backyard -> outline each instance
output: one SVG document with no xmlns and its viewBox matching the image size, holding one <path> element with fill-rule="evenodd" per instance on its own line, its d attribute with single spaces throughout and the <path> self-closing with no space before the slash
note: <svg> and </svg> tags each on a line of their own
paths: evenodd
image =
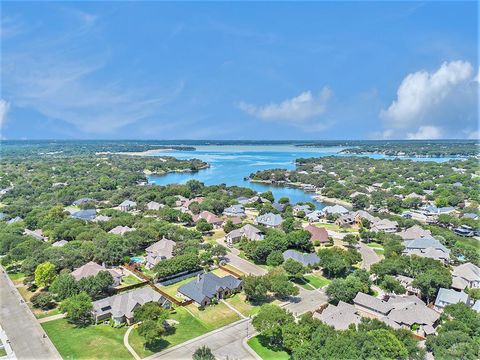
<svg viewBox="0 0 480 360">
<path fill-rule="evenodd" d="M 265 341 L 258 335 L 247 341 L 247 344 L 264 360 L 286 360 L 290 359 L 290 355 L 286 352 L 281 350 L 274 350 L 269 348 L 262 344 Z"/>
<path fill-rule="evenodd" d="M 74 359 L 131 359 L 132 357 L 123 344 L 123 337 L 126 331 L 127 327 L 116 328 L 103 324 L 84 327 L 76 327 L 63 319 L 46 322 L 41 324 L 43 328 L 61 355 L 65 360 Z"/>
</svg>

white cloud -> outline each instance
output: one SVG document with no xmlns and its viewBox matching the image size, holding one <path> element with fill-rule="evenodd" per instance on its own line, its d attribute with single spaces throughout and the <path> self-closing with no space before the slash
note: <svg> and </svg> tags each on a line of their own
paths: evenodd
<svg viewBox="0 0 480 360">
<path fill-rule="evenodd" d="M 443 134 L 441 129 L 437 127 L 433 126 L 420 126 L 418 130 L 416 132 L 407 134 L 407 138 L 411 140 L 424 140 L 437 139 L 442 138 Z"/>
<path fill-rule="evenodd" d="M 397 91 L 397 97 L 387 109 L 381 110 L 380 115 L 387 129 L 395 129 L 397 138 L 437 138 L 445 136 L 456 137 L 461 136 L 462 130 L 473 127 L 478 121 L 478 84 L 475 80 L 474 67 L 467 61 L 444 62 L 435 72 L 420 71 L 407 75 L 401 83 Z"/>
<path fill-rule="evenodd" d="M 260 119 L 270 121 L 286 121 L 294 123 L 303 123 L 322 114 L 326 111 L 327 103 L 331 96 L 330 88 L 324 87 L 320 93 L 316 96 L 311 93 L 311 91 L 306 91 L 297 96 L 290 99 L 287 99 L 279 103 L 272 103 L 259 106 L 243 102 L 239 103 L 238 107 L 245 112 Z"/>
<path fill-rule="evenodd" d="M 10 103 L 7 101 L 3 99 L 0 99 L 0 130 L 3 128 L 6 122 L 8 112 L 10 107 Z"/>
</svg>

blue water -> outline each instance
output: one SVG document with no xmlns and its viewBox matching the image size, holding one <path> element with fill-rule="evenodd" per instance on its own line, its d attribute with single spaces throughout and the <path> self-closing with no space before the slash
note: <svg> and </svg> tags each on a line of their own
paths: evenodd
<svg viewBox="0 0 480 360">
<path fill-rule="evenodd" d="M 130 260 L 135 263 L 142 263 L 146 260 L 142 257 L 131 257 Z"/>
<path fill-rule="evenodd" d="M 300 189 L 274 186 L 249 182 L 243 179 L 255 171 L 276 168 L 285 168 L 291 170 L 295 168 L 294 159 L 301 158 L 328 156 L 349 156 L 337 153 L 344 148 L 340 147 L 310 148 L 298 147 L 291 145 L 260 145 L 256 146 L 246 145 L 195 145 L 196 151 L 161 151 L 151 156 L 173 156 L 180 159 L 188 159 L 195 158 L 200 159 L 210 164 L 210 168 L 193 173 L 171 173 L 160 176 L 150 176 L 148 179 L 150 183 L 161 185 L 176 183 L 184 183 L 191 179 L 195 179 L 207 185 L 212 185 L 224 183 L 229 186 L 235 185 L 250 188 L 258 192 L 271 191 L 277 201 L 281 197 L 288 197 L 292 203 L 311 201 L 320 209 L 326 205 L 313 200 L 313 193 L 307 193 Z M 410 158 L 416 161 L 447 161 L 449 158 Z M 377 159 L 389 157 L 379 154 L 373 154 L 369 156 Z"/>
</svg>

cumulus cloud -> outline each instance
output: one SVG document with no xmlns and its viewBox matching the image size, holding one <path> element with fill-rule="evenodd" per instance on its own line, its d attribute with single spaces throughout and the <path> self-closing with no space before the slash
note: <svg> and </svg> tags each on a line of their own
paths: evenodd
<svg viewBox="0 0 480 360">
<path fill-rule="evenodd" d="M 318 95 L 314 95 L 311 91 L 306 91 L 292 98 L 283 101 L 279 103 L 272 103 L 259 106 L 243 102 L 239 103 L 238 106 L 241 110 L 260 119 L 270 121 L 286 121 L 294 123 L 303 123 L 322 114 L 326 111 L 328 101 L 331 96 L 330 88 L 324 87 Z"/>
<path fill-rule="evenodd" d="M 388 108 L 381 111 L 380 116 L 384 121 L 385 126 L 389 129 L 395 129 L 398 134 L 408 138 L 417 138 L 417 135 L 426 138 L 437 138 L 446 135 L 450 137 L 460 136 L 461 130 L 474 126 L 478 120 L 478 84 L 475 80 L 474 67 L 467 61 L 444 62 L 435 72 L 420 71 L 407 75 L 401 83 L 397 91 L 397 97 Z"/>
<path fill-rule="evenodd" d="M 2 129 L 6 122 L 8 112 L 10 107 L 10 103 L 7 101 L 3 99 L 0 99 L 0 130 Z"/>
</svg>

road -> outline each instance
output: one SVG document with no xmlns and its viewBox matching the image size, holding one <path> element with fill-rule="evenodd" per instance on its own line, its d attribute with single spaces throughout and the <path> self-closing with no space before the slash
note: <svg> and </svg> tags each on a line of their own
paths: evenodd
<svg viewBox="0 0 480 360">
<path fill-rule="evenodd" d="M 1 296 L 0 315 L 0 322 L 10 341 L 13 350 L 18 360 L 29 359 L 46 359 L 50 360 L 61 359 L 60 355 L 48 337 L 43 338 L 44 332 L 42 328 L 35 318 L 26 304 L 21 302 L 22 298 L 2 268 L 0 267 L 1 272 L 0 277 L 0 292 Z"/>
<path fill-rule="evenodd" d="M 237 268 L 241 271 L 246 274 L 255 275 L 262 275 L 266 274 L 266 270 L 238 256 L 240 252 L 238 249 L 234 248 L 227 247 L 229 251 L 225 257 L 228 263 Z M 216 241 L 223 246 L 227 246 L 223 238 L 221 238 Z"/>
<path fill-rule="evenodd" d="M 361 266 L 364 269 L 369 270 L 371 266 L 372 265 L 380 261 L 381 259 L 377 253 L 371 248 L 366 245 L 366 244 L 359 242 L 358 245 L 358 249 L 362 257 L 362 261 Z"/>
<path fill-rule="evenodd" d="M 246 338 L 255 332 L 249 318 L 246 318 L 229 325 L 216 330 L 161 352 L 144 359 L 145 360 L 154 360 L 159 359 L 164 360 L 181 360 L 186 359 L 190 360 L 196 349 L 202 346 L 206 346 L 210 348 L 217 359 L 233 359 L 258 360 L 258 356 L 245 343 Z"/>
<path fill-rule="evenodd" d="M 290 300 L 288 304 L 283 307 L 290 311 L 296 316 L 298 316 L 309 311 L 312 312 L 319 308 L 323 305 L 327 303 L 328 299 L 323 289 L 311 290 L 307 290 L 299 286 L 298 287 L 300 292 L 298 296 Z"/>
</svg>

